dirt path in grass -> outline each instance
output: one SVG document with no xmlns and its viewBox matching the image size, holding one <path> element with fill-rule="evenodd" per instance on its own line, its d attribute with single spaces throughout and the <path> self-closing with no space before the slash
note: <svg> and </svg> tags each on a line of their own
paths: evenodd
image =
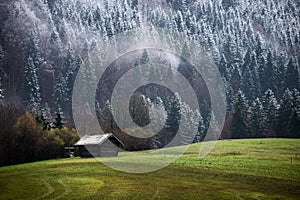
<svg viewBox="0 0 300 200">
<path fill-rule="evenodd" d="M 55 188 L 49 183 L 47 179 L 41 179 L 41 180 L 46 187 L 47 187 L 48 191 L 47 193 L 35 199 L 37 200 L 45 198 L 51 195 L 55 190 Z M 68 194 L 72 191 L 69 186 L 62 181 L 63 180 L 58 180 L 58 183 L 63 186 L 64 190 L 64 193 L 60 195 L 57 197 L 53 198 L 53 200 L 55 200 L 59 199 Z"/>
</svg>

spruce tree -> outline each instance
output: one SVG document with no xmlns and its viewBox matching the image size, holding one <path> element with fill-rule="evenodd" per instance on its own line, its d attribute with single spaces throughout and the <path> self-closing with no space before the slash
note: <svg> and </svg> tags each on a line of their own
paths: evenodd
<svg viewBox="0 0 300 200">
<path fill-rule="evenodd" d="M 39 82 L 37 72 L 37 68 L 34 62 L 30 55 L 25 61 L 24 71 L 25 89 L 25 101 L 28 109 L 32 110 L 35 112 L 39 110 L 39 107 L 41 102 L 41 98 Z"/>
<path fill-rule="evenodd" d="M 2 84 L 2 80 L 0 76 L 0 104 L 2 104 L 4 100 L 4 90 Z"/>
<path fill-rule="evenodd" d="M 149 63 L 150 59 L 149 61 L 149 57 L 146 49 L 144 49 L 140 60 L 140 64 L 143 65 Z"/>
<path fill-rule="evenodd" d="M 184 102 L 180 99 L 180 116 L 181 114 L 180 126 L 181 128 L 179 133 L 181 137 L 181 139 L 180 144 L 185 145 L 190 144 L 194 141 L 195 137 L 197 134 L 197 132 L 192 132 L 195 130 L 199 131 L 198 130 L 198 128 L 200 117 L 201 116 L 198 110 L 193 111 L 189 106 L 189 105 Z"/>
<path fill-rule="evenodd" d="M 230 82 L 229 82 L 225 80 L 224 82 L 225 88 L 227 105 L 226 106 L 226 116 L 228 116 L 232 111 L 234 100 L 234 92 L 232 87 L 231 86 Z"/>
<path fill-rule="evenodd" d="M 232 128 L 232 138 L 243 138 L 247 137 L 247 120 L 248 106 L 248 102 L 244 94 L 241 90 L 239 90 L 236 96 L 234 106 L 233 104 L 233 109 Z"/>
<path fill-rule="evenodd" d="M 63 113 L 60 108 L 59 108 L 57 112 L 56 113 L 55 122 L 52 124 L 54 124 L 54 128 L 61 129 L 64 127 L 65 121 L 64 123 L 64 118 Z"/>
<path fill-rule="evenodd" d="M 228 64 L 224 54 L 222 54 L 221 59 L 218 66 L 221 76 L 225 78 L 226 80 L 230 80 L 229 79 Z"/>
<path fill-rule="evenodd" d="M 300 136 L 300 94 L 298 90 L 296 89 L 295 88 L 292 92 L 292 96 L 293 106 L 291 116 L 289 117 L 288 126 L 288 137 L 297 138 L 299 138 Z"/>
<path fill-rule="evenodd" d="M 288 89 L 286 89 L 284 93 L 281 101 L 280 106 L 278 113 L 279 117 L 279 120 L 277 124 L 277 130 L 280 137 L 283 137 L 287 135 L 288 128 L 288 124 L 289 120 L 292 115 L 293 109 L 293 101 L 292 92 Z"/>
<path fill-rule="evenodd" d="M 296 62 L 293 58 L 290 58 L 289 62 L 288 62 L 285 74 L 285 81 L 286 87 L 290 89 L 291 90 L 295 89 L 299 89 L 299 73 L 298 68 Z"/>
<path fill-rule="evenodd" d="M 168 144 L 173 138 L 176 134 L 178 130 L 181 117 L 180 112 L 180 104 L 179 100 L 176 96 L 174 97 L 170 97 L 167 112 L 167 117 L 165 125 L 166 131 L 164 138 L 164 144 Z"/>
<path fill-rule="evenodd" d="M 250 134 L 251 132 L 250 137 L 257 138 L 265 137 L 264 132 L 264 119 L 265 121 L 263 107 L 261 102 L 259 98 L 256 98 L 252 105 L 251 109 L 251 113 L 249 121 L 250 125 L 249 124 Z"/>
<path fill-rule="evenodd" d="M 278 121 L 278 105 L 277 100 L 272 90 L 268 89 L 265 93 L 262 103 L 263 105 L 265 116 L 265 122 L 264 126 L 265 128 L 265 132 L 267 135 L 268 136 L 275 136 L 275 131 L 276 127 L 275 126 Z"/>
<path fill-rule="evenodd" d="M 241 81 L 241 89 L 244 91 L 247 96 L 249 100 L 251 100 L 255 99 L 256 95 L 257 95 L 255 90 L 255 86 L 253 77 L 249 68 L 250 67 L 246 65 L 245 67 L 244 65 Z"/>
<path fill-rule="evenodd" d="M 55 103 L 57 107 L 57 108 L 61 108 L 62 106 L 66 107 L 69 100 L 68 95 L 68 93 L 67 82 L 63 74 L 61 73 L 60 72 L 56 78 L 56 80 L 54 88 L 54 93 Z"/>
<path fill-rule="evenodd" d="M 40 57 L 39 40 L 37 34 L 34 30 L 31 32 L 27 41 L 24 48 L 24 77 L 25 93 L 24 91 L 25 96 L 24 98 L 27 108 L 36 112 L 40 109 L 41 97 L 40 90 L 40 86 L 38 76 L 38 71 L 42 62 L 41 55 Z"/>
<path fill-rule="evenodd" d="M 237 65 L 234 69 L 234 71 L 232 73 L 231 80 L 231 84 L 233 89 L 235 93 L 239 90 L 240 86 L 241 76 Z"/>
<path fill-rule="evenodd" d="M 263 91 L 267 91 L 265 90 L 270 89 L 275 92 L 277 91 L 276 78 L 276 68 L 275 64 L 273 60 L 273 57 L 271 52 L 269 52 L 267 57 L 266 64 L 264 70 L 264 72 L 262 76 L 262 87 Z"/>
<path fill-rule="evenodd" d="M 82 63 L 81 59 L 77 56 L 75 54 L 72 48 L 70 46 L 68 50 L 67 56 L 64 61 L 63 66 L 64 64 L 64 69 L 66 69 L 66 84 L 67 88 L 66 88 L 68 95 L 67 93 L 68 98 L 71 98 L 73 90 L 74 83 L 77 75 L 77 73 Z"/>
<path fill-rule="evenodd" d="M 50 130 L 52 128 L 50 120 L 47 118 L 44 108 L 36 117 L 36 121 L 42 125 L 44 130 Z"/>
<path fill-rule="evenodd" d="M 299 110 L 295 109 L 293 109 L 290 117 L 289 118 L 288 122 L 288 126 L 287 133 L 288 131 L 287 137 L 292 138 L 300 138 L 300 114 Z"/>
</svg>

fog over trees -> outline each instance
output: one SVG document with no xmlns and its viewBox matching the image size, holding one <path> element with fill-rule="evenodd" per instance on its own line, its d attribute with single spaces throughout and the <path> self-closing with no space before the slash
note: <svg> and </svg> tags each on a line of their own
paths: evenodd
<svg viewBox="0 0 300 200">
<path fill-rule="evenodd" d="M 300 98 L 299 91 L 300 27 L 299 2 L 295 0 L 173 0 L 152 1 L 142 0 L 35 0 L 14 0 L 0 2 L 0 104 L 13 103 L 33 113 L 34 117 L 38 117 L 44 129 L 51 129 L 54 123 L 61 128 L 65 126 L 73 127 L 72 112 L 72 96 L 74 84 L 79 68 L 83 67 L 84 72 L 81 78 L 87 91 L 96 79 L 95 68 L 90 53 L 93 49 L 101 49 L 101 41 L 113 40 L 118 34 L 141 28 L 161 28 L 181 33 L 198 42 L 213 60 L 220 72 L 225 86 L 227 105 L 226 122 L 221 138 L 278 137 L 300 137 Z M 111 102 L 107 101 L 104 107 L 96 107 L 99 120 L 102 124 L 104 131 L 113 132 L 123 140 L 129 141 L 126 148 L 135 150 L 161 147 L 168 143 L 177 132 L 180 121 L 190 128 L 198 125 L 198 133 L 191 133 L 197 137 L 190 139 L 187 131 L 180 133 L 185 141 L 199 142 L 203 140 L 209 126 L 209 122 L 216 113 L 211 113 L 210 102 L 202 101 L 198 109 L 192 109 L 174 95 L 162 89 L 156 90 L 150 86 L 137 93 L 137 104 L 132 111 L 144 116 L 141 120 L 149 120 L 149 114 L 165 117 L 165 124 L 161 132 L 151 138 L 145 139 L 135 146 L 133 138 L 123 135 L 111 118 Z M 154 78 L 176 81 L 172 67 L 163 71 L 155 66 L 150 66 L 142 71 L 135 70 L 134 80 Z M 136 66 L 149 63 L 149 58 L 146 49 L 136 61 Z M 14 123 L 19 124 L 30 117 L 26 115 Z M 61 112 L 66 119 L 60 119 Z M 155 112 L 149 108 L 157 108 Z M 144 100 L 139 99 L 142 95 Z"/>
</svg>

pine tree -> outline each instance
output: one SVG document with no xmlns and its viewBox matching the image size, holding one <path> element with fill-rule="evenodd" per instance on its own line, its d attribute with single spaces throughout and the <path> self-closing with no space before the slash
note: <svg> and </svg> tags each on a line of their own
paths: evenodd
<svg viewBox="0 0 300 200">
<path fill-rule="evenodd" d="M 231 84 L 233 89 L 235 93 L 239 90 L 240 86 L 240 85 L 241 78 L 240 73 L 237 65 L 234 69 L 234 70 L 231 77 Z"/>
<path fill-rule="evenodd" d="M 260 62 L 261 61 L 262 61 L 264 52 L 263 42 L 264 43 L 259 33 L 257 33 L 256 38 L 255 37 L 256 43 L 255 52 L 257 60 L 259 61 L 260 67 L 263 67 L 264 66 L 263 63 Z"/>
<path fill-rule="evenodd" d="M 251 109 L 251 113 L 249 121 L 250 125 L 249 126 L 251 135 L 249 136 L 256 138 L 265 137 L 264 132 L 264 120 L 265 120 L 264 116 L 263 107 L 261 102 L 259 98 L 256 98 L 252 105 Z"/>
<path fill-rule="evenodd" d="M 63 128 L 64 124 L 65 124 L 64 119 L 63 113 L 60 108 L 59 108 L 57 112 L 56 113 L 55 122 L 52 124 L 54 124 L 54 128 L 61 129 Z"/>
<path fill-rule="evenodd" d="M 219 124 L 216 118 L 214 113 L 212 111 L 211 115 L 210 124 L 210 128 L 211 129 L 207 130 L 211 132 L 208 132 L 209 136 L 209 137 L 204 138 L 209 141 L 214 141 L 219 139 L 221 129 L 220 131 L 219 126 Z"/>
<path fill-rule="evenodd" d="M 272 90 L 268 89 L 265 93 L 262 103 L 263 105 L 265 116 L 265 122 L 264 126 L 265 128 L 265 132 L 267 135 L 268 136 L 274 136 L 275 134 L 275 126 L 278 120 L 278 105 L 277 100 Z"/>
<path fill-rule="evenodd" d="M 144 49 L 142 56 L 140 60 L 140 65 L 143 65 L 149 63 L 150 59 L 149 61 L 149 57 L 146 49 Z"/>
<path fill-rule="evenodd" d="M 285 81 L 286 87 L 290 89 L 291 90 L 295 89 L 299 89 L 299 73 L 297 65 L 294 59 L 292 58 L 290 58 L 289 62 L 288 62 L 285 74 Z"/>
<path fill-rule="evenodd" d="M 24 49 L 24 60 L 26 65 L 26 61 L 31 57 L 33 63 L 36 68 L 36 70 L 38 70 L 42 62 L 42 59 L 40 54 L 39 37 L 36 31 L 34 30 L 32 30 L 29 35 L 29 39 L 26 41 Z"/>
<path fill-rule="evenodd" d="M 102 129 L 106 132 L 112 132 L 113 130 L 113 126 L 114 126 L 113 122 L 112 109 L 111 104 L 109 100 L 107 100 L 102 107 L 99 104 L 99 102 L 96 102 L 96 109 L 97 115 L 102 123 L 105 127 Z"/>
<path fill-rule="evenodd" d="M 283 95 L 278 113 L 279 117 L 279 120 L 277 124 L 277 130 L 279 134 L 280 137 L 283 137 L 287 135 L 288 125 L 289 119 L 292 115 L 293 109 L 293 101 L 292 92 L 288 89 L 287 88 Z"/>
<path fill-rule="evenodd" d="M 288 137 L 293 138 L 300 138 L 300 114 L 299 110 L 294 109 L 293 108 L 292 113 L 289 119 L 288 124 L 288 130 L 287 128 L 288 133 Z"/>
<path fill-rule="evenodd" d="M 181 12 L 182 11 L 177 11 L 177 16 L 176 14 L 175 21 L 176 27 L 179 32 L 181 32 L 185 29 L 183 16 Z"/>
<path fill-rule="evenodd" d="M 54 88 L 54 93 L 55 103 L 57 107 L 58 108 L 65 107 L 67 104 L 69 100 L 68 97 L 68 92 L 67 83 L 65 78 L 63 74 L 60 72 L 56 78 L 56 80 Z"/>
<path fill-rule="evenodd" d="M 166 75 L 165 79 L 170 82 L 174 81 L 173 80 L 174 73 L 173 75 L 174 72 L 173 72 L 171 64 L 169 64 Z"/>
<path fill-rule="evenodd" d="M 279 90 L 279 96 L 283 96 L 284 92 L 287 87 L 286 86 L 286 76 L 285 76 L 287 64 L 286 63 L 288 59 L 287 58 L 287 53 L 285 52 L 281 52 L 278 56 L 277 54 L 277 59 L 278 73 L 277 78 L 278 76 Z"/>
<path fill-rule="evenodd" d="M 225 80 L 229 80 L 229 77 L 228 64 L 224 54 L 222 54 L 220 62 L 218 66 L 221 76 L 225 78 Z"/>
<path fill-rule="evenodd" d="M 97 83 L 97 79 L 95 69 L 95 67 L 91 61 L 91 58 L 89 53 L 88 52 L 86 58 L 82 64 L 80 69 L 81 71 L 80 76 L 77 77 L 81 84 L 81 94 L 80 94 L 85 100 L 85 97 L 95 92 Z M 88 106 L 92 107 L 91 105 Z"/>
<path fill-rule="evenodd" d="M 72 96 L 73 88 L 77 73 L 82 63 L 80 58 L 76 57 L 74 52 L 72 48 L 70 46 L 68 50 L 67 56 L 64 61 L 64 69 L 66 69 L 66 82 L 68 95 L 67 95 L 69 99 Z"/>
<path fill-rule="evenodd" d="M 52 127 L 50 119 L 48 119 L 47 115 L 44 109 L 42 109 L 42 110 L 36 117 L 36 121 L 42 125 L 44 130 L 51 130 Z"/>
<path fill-rule="evenodd" d="M 153 147 L 157 149 L 163 147 L 162 144 L 162 137 L 163 137 L 161 129 L 162 131 L 164 124 L 167 117 L 167 113 L 164 107 L 162 99 L 159 96 L 156 100 L 156 102 L 151 102 L 149 98 L 148 102 L 149 101 L 150 108 L 149 106 L 149 114 L 151 121 L 151 123 L 147 126 L 147 130 L 151 132 L 155 131 L 155 132 L 151 134 L 155 134 L 155 135 L 152 140 Z"/>
<path fill-rule="evenodd" d="M 232 87 L 231 86 L 230 82 L 229 82 L 225 80 L 224 82 L 226 93 L 226 99 L 227 103 L 226 108 L 226 116 L 228 116 L 232 111 L 234 100 L 234 92 Z"/>
<path fill-rule="evenodd" d="M 184 102 L 180 99 L 180 116 L 181 114 L 180 127 L 179 133 L 181 137 L 181 139 L 180 144 L 185 145 L 190 144 L 194 141 L 195 137 L 197 134 L 197 132 L 192 132 L 196 130 L 198 131 L 198 127 L 200 119 L 200 115 L 201 116 L 198 110 L 193 111 L 189 106 L 189 105 Z"/>
<path fill-rule="evenodd" d="M 30 55 L 25 61 L 24 71 L 25 87 L 25 101 L 28 109 L 35 111 L 38 111 L 41 102 L 41 98 L 40 91 L 39 82 L 37 74 L 37 68 L 34 62 Z"/>
<path fill-rule="evenodd" d="M 288 126 L 288 130 L 287 128 L 288 133 L 288 137 L 297 138 L 299 138 L 300 136 L 300 94 L 298 90 L 296 89 L 295 88 L 292 92 L 292 96 L 293 106 L 291 116 L 289 117 Z"/>
<path fill-rule="evenodd" d="M 180 103 L 178 98 L 176 97 L 170 97 L 169 102 L 170 105 L 168 105 L 167 114 L 168 114 L 167 117 L 165 125 L 166 131 L 165 136 L 164 134 L 164 139 L 163 143 L 164 145 L 169 143 L 173 138 L 176 134 L 178 130 L 181 117 L 180 112 Z"/>
<path fill-rule="evenodd" d="M 236 96 L 235 101 L 233 108 L 232 130 L 232 138 L 243 138 L 247 137 L 247 122 L 248 102 L 244 94 L 241 90 L 239 90 Z"/>
<path fill-rule="evenodd" d="M 0 76 L 0 104 L 2 104 L 4 100 L 4 90 L 2 86 L 2 80 Z"/>
<path fill-rule="evenodd" d="M 254 82 L 254 91 L 258 97 L 259 96 L 261 95 L 261 90 L 260 79 L 259 74 L 258 65 L 255 54 L 252 54 L 251 62 L 249 67 L 250 67 L 251 74 Z"/>
<path fill-rule="evenodd" d="M 247 96 L 250 101 L 254 99 L 255 99 L 256 95 L 255 88 L 254 80 L 248 65 L 243 68 L 243 71 L 241 81 L 241 90 L 243 90 Z"/>
<path fill-rule="evenodd" d="M 277 69 L 273 60 L 273 57 L 271 52 L 269 52 L 267 57 L 266 64 L 263 75 L 262 76 L 262 87 L 263 91 L 267 91 L 265 90 L 270 89 L 273 91 L 277 91 L 276 78 L 276 69 Z"/>
<path fill-rule="evenodd" d="M 198 130 L 197 134 L 196 134 L 193 142 L 196 143 L 204 140 L 205 136 L 205 125 L 203 120 L 203 116 L 202 118 L 201 113 L 196 111 L 194 114 L 195 115 L 199 118 L 198 129 Z M 195 120 L 194 122 L 196 122 Z"/>
<path fill-rule="evenodd" d="M 30 34 L 28 40 L 25 45 L 24 50 L 24 72 L 25 98 L 24 98 L 27 108 L 36 112 L 38 111 L 40 106 L 41 100 L 40 88 L 38 76 L 38 71 L 42 62 L 41 55 L 40 57 L 39 40 L 37 34 L 33 29 Z"/>
</svg>

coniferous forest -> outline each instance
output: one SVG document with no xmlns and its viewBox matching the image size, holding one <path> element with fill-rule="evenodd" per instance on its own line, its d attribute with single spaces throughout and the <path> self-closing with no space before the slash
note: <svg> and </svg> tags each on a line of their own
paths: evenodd
<svg viewBox="0 0 300 200">
<path fill-rule="evenodd" d="M 21 138 L 26 136 L 24 126 L 30 122 L 34 128 L 31 139 L 38 142 L 36 132 L 43 133 L 45 141 L 52 141 L 53 145 L 67 146 L 58 134 L 52 133 L 65 127 L 74 128 L 72 105 L 73 88 L 79 69 L 84 66 L 83 81 L 88 89 L 92 80 L 97 80 L 90 52 L 94 49 L 101 49 L 101 41 L 114 40 L 119 34 L 146 27 L 172 30 L 195 40 L 203 47 L 218 68 L 225 86 L 226 98 L 226 118 L 220 139 L 235 138 L 254 138 L 277 137 L 300 138 L 300 93 L 299 82 L 300 36 L 300 1 L 292 0 L 167 0 L 158 1 L 136 0 L 35 0 L 11 0 L 0 2 L 0 88 L 1 125 L 0 129 L 1 149 L 0 155 L 6 155 L 14 148 L 20 148 Z M 96 110 L 99 123 L 105 132 L 112 132 L 122 140 L 127 150 L 137 150 L 163 147 L 170 142 L 176 133 L 180 122 L 184 124 L 181 134 L 183 144 L 202 141 L 210 124 L 215 124 L 215 113 L 211 112 L 210 103 L 203 98 L 198 109 L 192 109 L 177 95 L 164 88 L 148 85 L 136 91 L 130 100 L 129 110 L 133 121 L 142 127 L 152 120 L 151 115 L 161 120 L 153 121 L 152 125 L 165 121 L 160 132 L 154 136 L 142 139 L 129 136 L 121 130 L 113 119 L 111 100 L 101 96 L 97 96 Z M 161 70 L 154 65 L 150 65 L 142 71 L 135 70 L 134 79 L 150 79 L 154 77 L 161 79 L 176 80 L 171 65 L 169 69 Z M 150 52 L 142 49 L 139 57 L 136 61 L 136 65 L 149 63 Z M 100 81 L 99 85 L 108 85 L 107 93 L 111 83 L 105 80 L 113 81 L 115 71 L 107 72 L 107 77 L 113 77 Z M 55 147 L 44 147 L 40 140 L 36 146 L 40 147 L 38 153 Z M 188 130 L 195 126 L 198 131 L 192 139 Z M 140 131 L 130 127 L 125 127 L 126 132 Z M 12 161 L 6 160 L 4 164 L 23 162 L 22 160 Z M 10 119 L 8 109 L 15 110 Z M 119 102 L 118 107 L 129 107 Z M 9 139 L 8 135 L 18 139 Z M 36 154 L 36 159 L 43 159 Z M 59 152 L 53 156 L 60 156 Z M 36 150 L 27 150 L 32 153 Z"/>
</svg>

